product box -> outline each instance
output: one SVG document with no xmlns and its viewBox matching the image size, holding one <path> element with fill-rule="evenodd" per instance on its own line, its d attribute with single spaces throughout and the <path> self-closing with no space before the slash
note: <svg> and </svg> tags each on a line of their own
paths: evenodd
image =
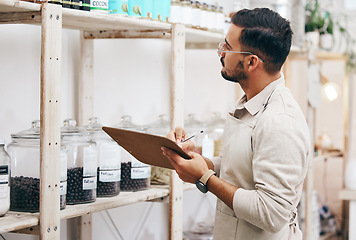
<svg viewBox="0 0 356 240">
<path fill-rule="evenodd" d="M 91 0 L 90 3 L 90 11 L 92 12 L 96 12 L 107 13 L 108 11 L 108 0 Z"/>
<path fill-rule="evenodd" d="M 115 14 L 128 15 L 128 0 L 109 0 L 109 4 L 108 9 L 109 14 Z"/>
<path fill-rule="evenodd" d="M 142 6 L 143 0 L 128 0 L 128 15 L 131 16 L 135 16 L 140 17 L 142 14 Z"/>
<path fill-rule="evenodd" d="M 142 13 L 141 17 L 148 18 L 152 19 L 153 17 L 153 8 L 154 0 L 144 0 L 142 1 L 142 5 L 141 9 Z"/>
<path fill-rule="evenodd" d="M 168 21 L 168 19 L 170 15 L 170 11 L 171 1 L 169 0 L 154 0 L 153 7 L 153 19 L 157 19 L 161 21 Z"/>
</svg>

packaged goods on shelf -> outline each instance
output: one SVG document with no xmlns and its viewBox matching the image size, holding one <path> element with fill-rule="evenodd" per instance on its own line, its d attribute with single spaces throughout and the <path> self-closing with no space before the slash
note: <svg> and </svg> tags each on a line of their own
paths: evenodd
<svg viewBox="0 0 356 240">
<path fill-rule="evenodd" d="M 108 4 L 109 6 L 108 0 L 90 0 L 90 10 L 91 12 L 108 13 Z"/>
<path fill-rule="evenodd" d="M 5 141 L 4 139 L 0 139 L 0 217 L 5 215 L 9 210 L 10 206 L 10 161 L 10 157 L 8 153 L 6 152 L 5 147 Z"/>
<path fill-rule="evenodd" d="M 201 12 L 200 5 L 201 5 L 199 1 L 191 1 L 192 7 L 192 16 L 191 23 L 192 27 L 197 28 L 199 28 L 201 25 Z"/>
<path fill-rule="evenodd" d="M 72 119 L 66 119 L 62 128 L 61 127 L 62 144 L 67 150 L 68 154 L 67 173 L 68 176 L 67 195 L 66 199 L 68 204 L 76 204 L 92 202 L 96 201 L 97 169 L 97 155 L 96 144 L 89 137 L 88 133 L 83 129 L 78 128 L 76 125 L 76 121 Z"/>
<path fill-rule="evenodd" d="M 140 162 L 125 150 L 121 146 L 121 176 L 120 187 L 121 191 L 136 191 L 148 189 L 150 185 L 151 166 Z M 134 131 L 145 132 L 145 131 L 142 127 L 138 125 L 133 123 L 131 116 L 125 115 L 121 117 L 121 123 L 114 125 L 114 127 L 122 129 Z"/>
<path fill-rule="evenodd" d="M 128 0 L 109 0 L 108 10 L 109 14 L 113 14 L 128 15 Z"/>
<path fill-rule="evenodd" d="M 138 17 L 142 16 L 142 7 L 143 1 L 141 0 L 128 0 L 128 15 L 130 16 L 134 16 Z"/>
<path fill-rule="evenodd" d="M 206 2 L 193 1 L 185 0 L 172 0 L 171 4 L 169 22 L 185 24 L 185 25 L 200 29 L 222 32 L 224 31 L 224 26 L 225 16 L 223 12 L 223 8 L 220 6 L 207 4 Z"/>
<path fill-rule="evenodd" d="M 89 124 L 85 128 L 88 133 L 91 140 L 96 143 L 98 161 L 97 176 L 97 197 L 104 197 L 115 196 L 119 194 L 120 190 L 121 164 L 121 152 L 120 148 L 115 141 L 106 134 L 102 129 L 99 118 L 93 117 L 89 119 Z"/>
<path fill-rule="evenodd" d="M 90 0 L 80 0 L 80 10 L 86 11 L 90 11 Z"/>
<path fill-rule="evenodd" d="M 153 14 L 152 18 L 158 20 L 166 22 L 169 21 L 170 15 L 171 4 L 171 0 L 154 0 L 153 3 Z"/>
<path fill-rule="evenodd" d="M 170 122 L 167 115 L 161 114 L 163 115 L 159 115 L 158 120 L 152 123 L 147 126 L 147 133 L 156 135 L 166 137 L 170 130 Z M 171 170 L 169 169 L 164 168 L 155 166 L 151 166 L 151 183 L 154 184 L 169 184 L 170 180 L 170 174 Z"/>
<path fill-rule="evenodd" d="M 10 210 L 14 211 L 29 212 L 39 212 L 40 182 L 40 120 L 34 120 L 31 128 L 11 135 L 12 141 L 8 146 L 7 150 L 12 159 L 11 163 L 10 198 Z M 64 209 L 66 205 L 67 167 L 67 151 L 65 147 L 61 145 L 60 156 L 60 209 Z"/>
</svg>

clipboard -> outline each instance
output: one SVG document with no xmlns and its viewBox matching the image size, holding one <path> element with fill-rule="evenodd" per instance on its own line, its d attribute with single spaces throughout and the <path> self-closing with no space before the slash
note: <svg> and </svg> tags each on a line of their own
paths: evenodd
<svg viewBox="0 0 356 240">
<path fill-rule="evenodd" d="M 155 135 L 150 134 L 115 128 L 107 127 L 103 126 L 102 129 L 115 141 L 129 153 L 141 162 L 151 165 L 156 166 L 172 169 L 174 169 L 170 162 L 163 154 L 161 148 L 162 146 L 170 149 L 176 152 L 177 154 L 186 159 L 191 159 L 191 157 L 186 153 L 173 141 L 167 138 Z"/>
</svg>

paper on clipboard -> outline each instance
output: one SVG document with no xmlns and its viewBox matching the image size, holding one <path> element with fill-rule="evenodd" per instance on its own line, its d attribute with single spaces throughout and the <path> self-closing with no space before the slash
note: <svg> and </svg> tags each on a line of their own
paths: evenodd
<svg viewBox="0 0 356 240">
<path fill-rule="evenodd" d="M 167 138 L 155 135 L 116 128 L 106 127 L 101 128 L 114 140 L 122 147 L 139 161 L 150 165 L 162 167 L 172 169 L 174 169 L 169 161 L 163 154 L 161 148 L 162 146 L 170 149 L 174 151 L 182 157 L 186 159 L 191 159 L 191 157 L 186 153 L 173 141 Z"/>
</svg>

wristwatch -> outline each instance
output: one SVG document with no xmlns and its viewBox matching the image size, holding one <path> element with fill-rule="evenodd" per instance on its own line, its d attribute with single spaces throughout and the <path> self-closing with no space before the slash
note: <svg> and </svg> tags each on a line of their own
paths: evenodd
<svg viewBox="0 0 356 240">
<path fill-rule="evenodd" d="M 209 179 L 212 175 L 216 175 L 216 173 L 212 170 L 208 170 L 208 171 L 204 173 L 202 177 L 198 180 L 196 182 L 196 187 L 203 193 L 209 192 L 208 191 L 208 189 L 206 184 Z"/>
</svg>

